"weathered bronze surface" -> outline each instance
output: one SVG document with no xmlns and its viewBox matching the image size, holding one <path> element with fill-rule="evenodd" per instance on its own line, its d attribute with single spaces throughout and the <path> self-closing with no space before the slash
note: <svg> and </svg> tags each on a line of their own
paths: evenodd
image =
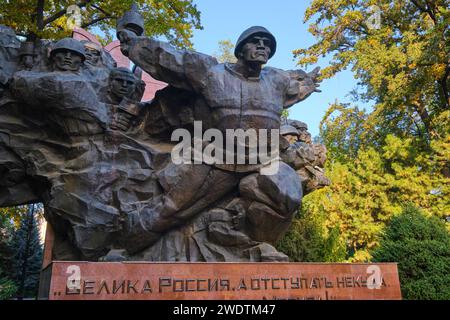
<svg viewBox="0 0 450 320">
<path fill-rule="evenodd" d="M 294 121 L 282 130 L 280 168 L 276 175 L 262 175 L 260 171 L 264 164 L 240 165 L 174 164 L 171 160 L 171 151 L 175 145 L 170 138 L 174 130 L 182 128 L 192 131 L 194 121 L 202 121 L 204 131 L 214 128 L 224 133 L 227 129 L 281 129 L 281 111 L 317 92 L 319 70 L 309 73 L 299 70 L 286 71 L 264 66 L 276 50 L 276 38 L 263 27 L 254 27 L 244 32 L 237 44 L 237 64 L 219 64 L 215 58 L 192 51 L 178 50 L 165 43 L 141 36 L 141 20 L 134 10 L 118 22 L 118 36 L 121 42 L 121 50 L 138 66 L 156 79 L 169 83 L 168 87 L 158 92 L 152 101 L 141 102 L 146 85 L 135 72 L 116 66 L 111 56 L 95 43 L 66 39 L 53 43 L 41 40 L 31 43 L 21 43 L 10 28 L 0 26 L 0 206 L 11 206 L 35 202 L 44 202 L 46 219 L 55 231 L 52 259 L 70 261 L 193 261 L 222 262 L 255 261 L 259 262 L 288 261 L 287 256 L 277 251 L 273 245 L 288 229 L 304 195 L 330 183 L 323 173 L 326 151 L 323 146 L 313 144 L 304 124 Z"/>
</svg>

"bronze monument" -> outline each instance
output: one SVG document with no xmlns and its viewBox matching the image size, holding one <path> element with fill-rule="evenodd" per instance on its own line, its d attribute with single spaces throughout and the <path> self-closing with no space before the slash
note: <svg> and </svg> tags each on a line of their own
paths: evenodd
<svg viewBox="0 0 450 320">
<path fill-rule="evenodd" d="M 323 146 L 313 144 L 304 124 L 297 121 L 282 123 L 280 113 L 318 90 L 318 68 L 310 73 L 299 70 L 286 71 L 264 66 L 276 51 L 276 38 L 264 27 L 251 27 L 242 34 L 236 44 L 237 64 L 220 64 L 213 57 L 192 51 L 175 49 L 168 44 L 142 36 L 144 30 L 142 18 L 134 8 L 119 20 L 117 33 L 123 53 L 139 67 L 156 79 L 169 83 L 168 87 L 158 92 L 152 101 L 141 101 L 145 87 L 138 72 L 116 67 L 111 57 L 97 45 L 72 39 L 63 39 L 55 43 L 39 40 L 22 44 L 11 29 L 0 26 L 0 206 L 11 206 L 42 201 L 45 207 L 45 217 L 55 232 L 53 259 L 63 261 L 119 261 L 262 262 L 287 261 L 288 257 L 275 249 L 274 245 L 288 229 L 304 195 L 330 183 L 323 173 L 326 151 Z M 229 130 L 268 130 L 280 136 L 278 171 L 272 175 L 261 174 L 268 163 L 174 163 L 171 154 L 175 145 L 171 138 L 174 130 L 181 129 L 194 133 L 196 123 L 202 121 L 202 134 L 211 128 L 227 136 Z M 211 141 L 199 141 L 204 145 Z"/>
</svg>

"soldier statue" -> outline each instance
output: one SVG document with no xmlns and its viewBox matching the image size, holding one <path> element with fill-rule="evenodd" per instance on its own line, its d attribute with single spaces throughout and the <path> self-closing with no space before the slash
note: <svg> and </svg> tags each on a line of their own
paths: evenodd
<svg viewBox="0 0 450 320">
<path fill-rule="evenodd" d="M 144 85 L 137 72 L 114 66 L 105 50 L 90 43 L 67 38 L 56 42 L 36 41 L 33 52 L 25 43 L 21 46 L 10 29 L 0 27 L 0 206 L 9 206 L 42 201 L 45 208 L 45 217 L 55 232 L 53 260 L 124 261 L 287 261 L 289 257 L 275 249 L 275 244 L 287 231 L 304 195 L 328 183 L 321 172 L 325 159 L 325 149 L 312 143 L 305 126 L 292 122 L 288 128 L 282 128 L 281 112 L 319 90 L 319 71 L 283 70 L 265 66 L 277 51 L 275 36 L 264 27 L 252 27 L 242 33 L 237 42 L 235 52 L 237 62 L 221 64 L 213 57 L 192 51 L 176 49 L 166 43 L 142 36 L 144 32 L 144 21 L 134 5 L 117 23 L 117 34 L 123 52 L 136 66 L 156 79 L 168 83 L 168 87 L 158 92 L 152 101 L 142 101 Z M 202 134 L 213 128 L 226 136 L 229 130 L 258 131 L 257 142 L 263 141 L 262 130 L 267 130 L 272 134 L 266 141 L 267 146 L 279 156 L 254 163 L 175 163 L 171 154 L 177 144 L 170 137 L 177 128 L 193 132 L 198 121 L 203 123 Z M 263 173 L 275 161 L 279 169 L 269 174 Z M 268 144 L 272 137 L 281 137 L 280 145 Z M 199 144 L 203 147 L 208 141 L 203 135 Z M 245 152 L 251 145 L 244 143 Z"/>
<path fill-rule="evenodd" d="M 276 52 L 276 39 L 266 28 L 257 26 L 250 28 L 243 32 L 236 44 L 235 55 L 238 60 L 235 64 L 228 63 L 219 64 L 216 59 L 210 56 L 187 50 L 178 50 L 163 42 L 140 36 L 144 28 L 136 27 L 140 21 L 124 19 L 118 23 L 118 37 L 121 42 L 122 53 L 127 56 L 138 66 L 156 79 L 166 82 L 172 87 L 190 92 L 195 97 L 194 108 L 207 106 L 206 110 L 210 116 L 203 129 L 216 128 L 225 134 L 228 129 L 279 129 L 281 124 L 281 111 L 304 99 L 317 90 L 318 84 L 318 69 L 309 74 L 303 72 L 285 71 L 269 67 L 263 67 Z M 164 170 L 170 170 L 177 173 L 181 181 L 185 178 L 190 180 L 189 188 L 196 190 L 212 183 L 208 181 L 211 176 L 222 181 L 221 192 L 225 194 L 237 187 L 240 192 L 241 200 L 247 204 L 245 219 L 250 222 L 247 226 L 247 231 L 253 239 L 274 244 L 287 229 L 302 199 L 302 188 L 300 179 L 294 169 L 282 162 L 276 175 L 270 177 L 259 175 L 263 162 L 259 166 L 245 165 L 217 165 L 213 169 L 200 165 L 169 166 Z M 184 184 L 177 183 L 168 187 L 170 192 L 163 194 L 156 202 L 136 213 L 129 222 L 130 230 L 139 234 L 157 232 L 161 232 L 161 223 L 154 223 L 159 220 L 168 220 L 164 225 L 170 225 L 170 221 L 176 223 L 181 218 L 192 218 L 198 212 L 188 209 L 192 199 Z M 286 259 L 272 251 L 268 255 L 267 259 Z M 213 200 L 218 191 L 212 188 L 209 197 Z M 197 177 L 204 175 L 204 179 L 189 179 L 194 172 Z M 180 197 L 181 191 L 186 196 Z M 229 231 L 230 235 L 237 236 Z"/>
</svg>

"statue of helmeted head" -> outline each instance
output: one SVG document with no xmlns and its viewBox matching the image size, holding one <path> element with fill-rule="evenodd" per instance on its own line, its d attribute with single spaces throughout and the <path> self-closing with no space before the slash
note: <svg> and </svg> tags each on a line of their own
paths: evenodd
<svg viewBox="0 0 450 320">
<path fill-rule="evenodd" d="M 299 140 L 299 134 L 298 130 L 294 127 L 290 125 L 284 125 L 280 127 L 280 135 L 284 137 L 291 145 Z"/>
<path fill-rule="evenodd" d="M 274 56 L 277 46 L 276 40 L 272 33 L 265 28 L 260 26 L 253 26 L 243 32 L 236 43 L 234 55 L 239 59 L 247 63 L 251 63 L 266 64 L 270 58 Z"/>
<path fill-rule="evenodd" d="M 102 47 L 99 45 L 93 42 L 86 40 L 81 41 L 81 42 L 84 46 L 86 59 L 85 63 L 92 66 L 97 67 L 101 66 L 102 60 L 102 54 L 101 56 L 102 51 Z"/>
<path fill-rule="evenodd" d="M 125 29 L 134 32 L 137 36 L 141 36 L 144 32 L 144 18 L 139 12 L 137 5 L 133 3 L 130 10 L 124 13 L 124 14 L 121 18 L 117 20 L 117 25 L 116 30 L 119 31 Z"/>
<path fill-rule="evenodd" d="M 34 43 L 32 42 L 27 42 L 29 41 L 21 43 L 21 47 L 19 52 L 20 62 L 20 67 L 25 70 L 29 70 L 28 71 L 32 69 L 35 63 L 35 58 L 37 55 L 34 51 Z"/>
<path fill-rule="evenodd" d="M 70 38 L 66 38 L 57 42 L 53 47 L 50 53 L 50 57 L 53 63 L 54 69 L 57 71 L 79 71 L 82 64 L 86 59 L 85 51 L 84 47 L 82 43 L 74 39 Z"/>
<path fill-rule="evenodd" d="M 302 142 L 310 144 L 312 143 L 312 139 L 311 135 L 308 131 L 308 127 L 306 123 L 296 120 L 289 120 L 288 122 L 290 126 L 291 126 L 297 129 L 298 131 L 298 140 Z"/>
<path fill-rule="evenodd" d="M 110 76 L 110 80 L 109 84 L 110 88 L 109 91 L 111 100 L 116 103 L 120 103 L 123 98 L 131 98 L 135 93 L 137 88 L 138 80 L 135 76 L 130 70 L 126 68 L 120 67 L 121 68 L 116 68 L 111 71 Z"/>
</svg>

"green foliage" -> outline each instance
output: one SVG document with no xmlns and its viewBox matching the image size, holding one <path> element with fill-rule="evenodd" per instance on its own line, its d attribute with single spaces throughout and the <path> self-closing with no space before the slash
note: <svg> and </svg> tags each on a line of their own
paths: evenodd
<svg viewBox="0 0 450 320">
<path fill-rule="evenodd" d="M 7 222 L 12 221 L 14 225 L 14 227 L 18 227 L 20 224 L 21 220 L 26 214 L 28 210 L 28 206 L 15 206 L 17 207 L 12 207 L 0 208 L 0 221 Z"/>
<path fill-rule="evenodd" d="M 10 276 L 12 273 L 13 264 L 12 257 L 13 259 L 13 254 L 10 243 L 14 228 L 11 218 L 5 214 L 0 214 L 0 300 L 7 299 L 13 297 L 17 289 L 16 285 L 15 285 Z"/>
<path fill-rule="evenodd" d="M 166 36 L 171 43 L 180 47 L 192 47 L 191 39 L 193 34 L 193 28 L 201 29 L 200 14 L 192 0 L 105 0 L 72 0 L 56 1 L 52 0 L 24 1 L 18 1 L 0 0 L 0 5 L 2 12 L 0 19 L 0 23 L 14 28 L 19 34 L 26 35 L 34 34 L 41 38 L 50 39 L 58 39 L 71 36 L 71 30 L 67 22 L 72 19 L 73 15 L 67 13 L 68 6 L 76 4 L 81 10 L 81 27 L 90 30 L 95 27 L 103 31 L 105 35 L 103 39 L 112 40 L 112 32 L 116 26 L 116 19 L 122 16 L 124 12 L 130 9 L 133 1 L 137 4 L 145 19 L 145 28 L 148 36 Z"/>
<path fill-rule="evenodd" d="M 339 228 L 337 227 L 327 230 L 324 226 L 325 216 L 313 213 L 307 210 L 303 211 L 307 214 L 301 214 L 295 218 L 290 229 L 284 238 L 280 240 L 276 248 L 289 256 L 291 261 L 300 262 L 338 262 L 345 259 L 345 245 L 341 240 L 339 236 Z M 309 195 L 304 198 L 304 206 L 310 206 Z"/>
<path fill-rule="evenodd" d="M 330 106 L 321 124 L 321 141 L 329 149 L 326 173 L 331 180 L 330 186 L 312 193 L 304 199 L 303 216 L 319 219 L 316 227 L 322 237 L 339 227 L 339 243 L 345 244 L 345 262 L 363 262 L 372 260 L 371 253 L 379 246 L 383 231 L 393 218 L 399 215 L 406 203 L 411 203 L 421 208 L 428 215 L 442 218 L 450 212 L 450 137 L 449 64 L 450 48 L 448 38 L 449 11 L 445 1 L 357 1 L 349 0 L 337 1 L 313 0 L 305 15 L 305 20 L 311 22 L 310 31 L 318 40 L 309 48 L 296 51 L 300 65 L 314 64 L 322 56 L 331 55 L 331 65 L 323 70 L 323 78 L 327 78 L 346 68 L 351 68 L 360 85 L 353 94 L 357 101 L 374 102 L 373 110 L 367 112 L 357 107 L 336 103 Z M 379 29 L 368 28 L 366 21 L 373 12 L 370 7 L 376 4 L 381 10 L 381 24 Z M 298 238 L 298 242 L 304 241 L 304 229 L 297 224 L 289 235 Z M 319 240 L 318 248 L 324 247 Z"/>
<path fill-rule="evenodd" d="M 379 248 L 372 253 L 375 262 L 398 262 L 400 280 L 403 298 L 410 299 L 446 300 L 450 299 L 450 236 L 443 222 L 435 217 L 427 217 L 416 208 L 412 206 L 407 206 L 400 216 L 394 217 L 385 232 Z"/>
<path fill-rule="evenodd" d="M 219 48 L 217 53 L 216 51 L 213 55 L 218 61 L 220 63 L 226 63 L 226 62 L 230 63 L 234 63 L 238 60 L 237 59 L 234 55 L 234 47 L 235 47 L 232 41 L 230 40 L 223 40 L 219 41 Z"/>
<path fill-rule="evenodd" d="M 336 103 L 330 106 L 322 120 L 320 126 L 320 135 L 323 141 L 326 141 L 327 145 L 328 157 L 334 160 L 338 160 L 343 161 L 354 158 L 356 156 L 362 142 L 367 140 L 369 137 L 369 131 L 365 124 L 367 117 L 366 113 L 358 109 L 357 107 L 351 108 L 347 105 L 343 105 L 336 102 Z"/>
<path fill-rule="evenodd" d="M 305 198 L 304 214 L 321 216 L 325 217 L 322 223 L 325 229 L 332 230 L 335 226 L 340 225 L 340 237 L 347 247 L 347 260 L 352 262 L 363 261 L 371 261 L 370 251 L 377 247 L 384 227 L 392 218 L 400 213 L 405 203 L 413 203 L 422 208 L 428 214 L 443 218 L 450 210 L 450 180 L 438 171 L 431 175 L 429 157 L 424 157 L 413 147 L 411 139 L 401 139 L 392 135 L 387 137 L 381 150 L 369 147 L 359 150 L 356 156 L 353 160 L 340 161 L 331 159 L 327 165 L 326 172 L 332 182 L 330 186 L 312 193 Z"/>
<path fill-rule="evenodd" d="M 341 70 L 351 67 L 363 90 L 359 97 L 363 99 L 370 99 L 376 103 L 374 112 L 370 115 L 366 127 L 377 133 L 382 142 L 388 134 L 394 134 L 400 137 L 410 134 L 428 140 L 438 137 L 445 138 L 449 126 L 442 126 L 444 119 L 441 114 L 450 109 L 449 95 L 450 55 L 449 29 L 450 13 L 447 0 L 421 1 L 404 0 L 400 1 L 386 0 L 355 1 L 351 0 L 336 1 L 313 0 L 305 15 L 305 21 L 310 21 L 310 31 L 318 41 L 308 48 L 295 51 L 301 65 L 315 64 L 321 56 L 332 55 L 330 66 L 323 70 L 323 78 L 329 78 Z M 369 28 L 367 22 L 373 13 L 373 4 L 380 8 L 381 22 L 379 28 Z"/>
<path fill-rule="evenodd" d="M 286 123 L 289 118 L 290 112 L 289 114 L 289 109 L 283 109 L 281 114 L 282 124 L 284 120 L 285 122 L 286 120 Z"/>
<path fill-rule="evenodd" d="M 18 288 L 18 294 L 19 298 L 26 297 L 35 297 L 37 294 L 40 272 L 42 264 L 42 259 L 43 251 L 39 231 L 39 224 L 37 218 L 38 205 L 30 205 L 26 214 L 22 219 L 19 227 L 14 234 L 11 243 L 11 247 L 14 253 L 13 260 L 13 278 Z"/>
<path fill-rule="evenodd" d="M 8 299 L 13 298 L 17 290 L 15 283 L 4 274 L 1 268 L 0 269 L 0 300 L 4 300 Z"/>
<path fill-rule="evenodd" d="M 0 208 L 0 299 L 9 299 L 14 297 L 18 294 L 23 297 L 34 297 L 36 294 L 42 260 L 42 248 L 40 238 L 39 225 L 38 220 L 42 219 L 43 210 L 41 205 L 36 205 L 12 207 L 8 208 Z"/>
</svg>

